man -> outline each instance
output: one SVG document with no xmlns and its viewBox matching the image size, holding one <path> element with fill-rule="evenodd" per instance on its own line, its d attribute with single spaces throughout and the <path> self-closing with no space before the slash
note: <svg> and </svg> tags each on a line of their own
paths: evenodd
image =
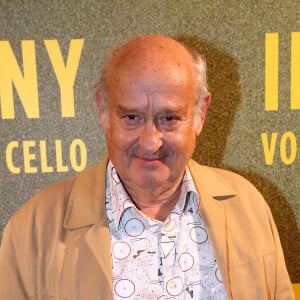
<svg viewBox="0 0 300 300">
<path fill-rule="evenodd" d="M 255 188 L 240 176 L 227 171 L 200 166 L 191 159 L 195 146 L 196 138 L 201 132 L 211 95 L 207 91 L 205 64 L 202 58 L 192 53 L 173 39 L 158 35 L 147 35 L 132 40 L 112 53 L 106 61 L 96 93 L 101 123 L 107 142 L 108 154 L 101 163 L 78 176 L 48 187 L 33 197 L 10 221 L 5 231 L 0 252 L 0 299 L 202 299 L 294 299 L 285 264 L 279 238 L 269 208 Z"/>
</svg>

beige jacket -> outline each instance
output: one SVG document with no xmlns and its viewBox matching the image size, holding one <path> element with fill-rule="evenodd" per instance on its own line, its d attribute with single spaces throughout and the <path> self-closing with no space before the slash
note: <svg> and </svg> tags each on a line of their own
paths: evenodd
<svg viewBox="0 0 300 300">
<path fill-rule="evenodd" d="M 112 299 L 112 269 L 109 232 L 105 210 L 105 174 L 107 157 L 100 164 L 84 172 L 77 177 L 66 180 L 48 187 L 37 194 L 13 216 L 6 228 L 0 250 L 0 300 L 44 299 L 84 300 L 99 299 L 107 300 Z M 199 209 L 206 226 L 223 277 L 226 281 L 226 285 L 230 299 L 245 300 L 284 299 L 294 299 L 292 288 L 286 268 L 278 235 L 269 208 L 254 187 L 241 177 L 228 171 L 201 166 L 190 160 L 189 167 L 201 199 Z"/>
</svg>

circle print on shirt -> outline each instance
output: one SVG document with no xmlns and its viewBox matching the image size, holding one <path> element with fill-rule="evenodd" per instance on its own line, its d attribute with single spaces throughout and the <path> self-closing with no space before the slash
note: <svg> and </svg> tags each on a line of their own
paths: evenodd
<svg viewBox="0 0 300 300">
<path fill-rule="evenodd" d="M 122 298 L 126 298 L 130 297 L 134 294 L 135 290 L 135 286 L 133 282 L 130 280 L 126 279 L 122 279 L 117 282 L 116 283 L 114 287 L 115 292 L 118 296 Z"/>
<path fill-rule="evenodd" d="M 219 282 L 223 283 L 222 278 L 222 276 L 219 268 L 217 268 L 215 272 L 215 275 L 217 279 Z"/>
<path fill-rule="evenodd" d="M 112 249 L 113 255 L 115 258 L 121 260 L 126 258 L 130 255 L 131 249 L 130 245 L 128 243 L 124 242 L 115 242 L 113 245 Z"/>
<path fill-rule="evenodd" d="M 199 226 L 194 226 L 196 227 L 191 228 L 190 233 L 190 237 L 192 241 L 198 244 L 201 244 L 207 241 L 208 237 L 206 232 L 205 229 Z"/>
<path fill-rule="evenodd" d="M 179 265 L 182 271 L 185 272 L 189 270 L 193 267 L 194 263 L 194 259 L 192 255 L 190 253 L 186 252 L 185 252 L 181 254 L 179 258 Z"/>
<path fill-rule="evenodd" d="M 134 237 L 138 236 L 142 234 L 145 228 L 144 224 L 139 220 L 135 218 L 132 218 L 127 221 L 125 225 L 125 232 L 126 232 L 128 236 Z"/>
<path fill-rule="evenodd" d="M 213 254 L 205 250 L 200 250 L 199 255 L 199 263 L 200 265 L 206 267 L 204 266 L 208 266 L 214 262 L 214 258 Z"/>
<path fill-rule="evenodd" d="M 179 277 L 175 277 L 173 278 L 169 279 L 166 285 L 166 289 L 169 295 L 173 296 L 177 296 L 181 294 L 183 290 L 183 283 L 181 278 Z"/>
</svg>

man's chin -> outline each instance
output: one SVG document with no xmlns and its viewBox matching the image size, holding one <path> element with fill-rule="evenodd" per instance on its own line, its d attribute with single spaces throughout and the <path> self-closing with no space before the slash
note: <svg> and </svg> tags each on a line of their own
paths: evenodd
<svg viewBox="0 0 300 300">
<path fill-rule="evenodd" d="M 158 188 L 162 186 L 168 181 L 168 177 L 166 176 L 162 176 L 162 174 L 150 174 L 148 173 L 147 175 L 145 174 L 136 179 L 139 180 L 140 184 L 139 184 L 142 188 L 147 189 L 153 189 Z"/>
</svg>

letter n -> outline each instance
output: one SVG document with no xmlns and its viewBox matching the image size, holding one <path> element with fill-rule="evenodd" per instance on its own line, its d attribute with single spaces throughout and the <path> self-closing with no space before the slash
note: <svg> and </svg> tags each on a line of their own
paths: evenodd
<svg viewBox="0 0 300 300">
<path fill-rule="evenodd" d="M 8 41 L 0 41 L 0 101 L 1 115 L 3 119 L 15 119 L 15 112 L 13 94 L 13 83 L 15 87 L 27 117 L 30 118 L 39 118 L 38 88 L 37 83 L 35 48 L 35 43 L 31 39 L 26 41 L 22 41 L 23 74 L 19 67 L 15 56 Z"/>
</svg>

